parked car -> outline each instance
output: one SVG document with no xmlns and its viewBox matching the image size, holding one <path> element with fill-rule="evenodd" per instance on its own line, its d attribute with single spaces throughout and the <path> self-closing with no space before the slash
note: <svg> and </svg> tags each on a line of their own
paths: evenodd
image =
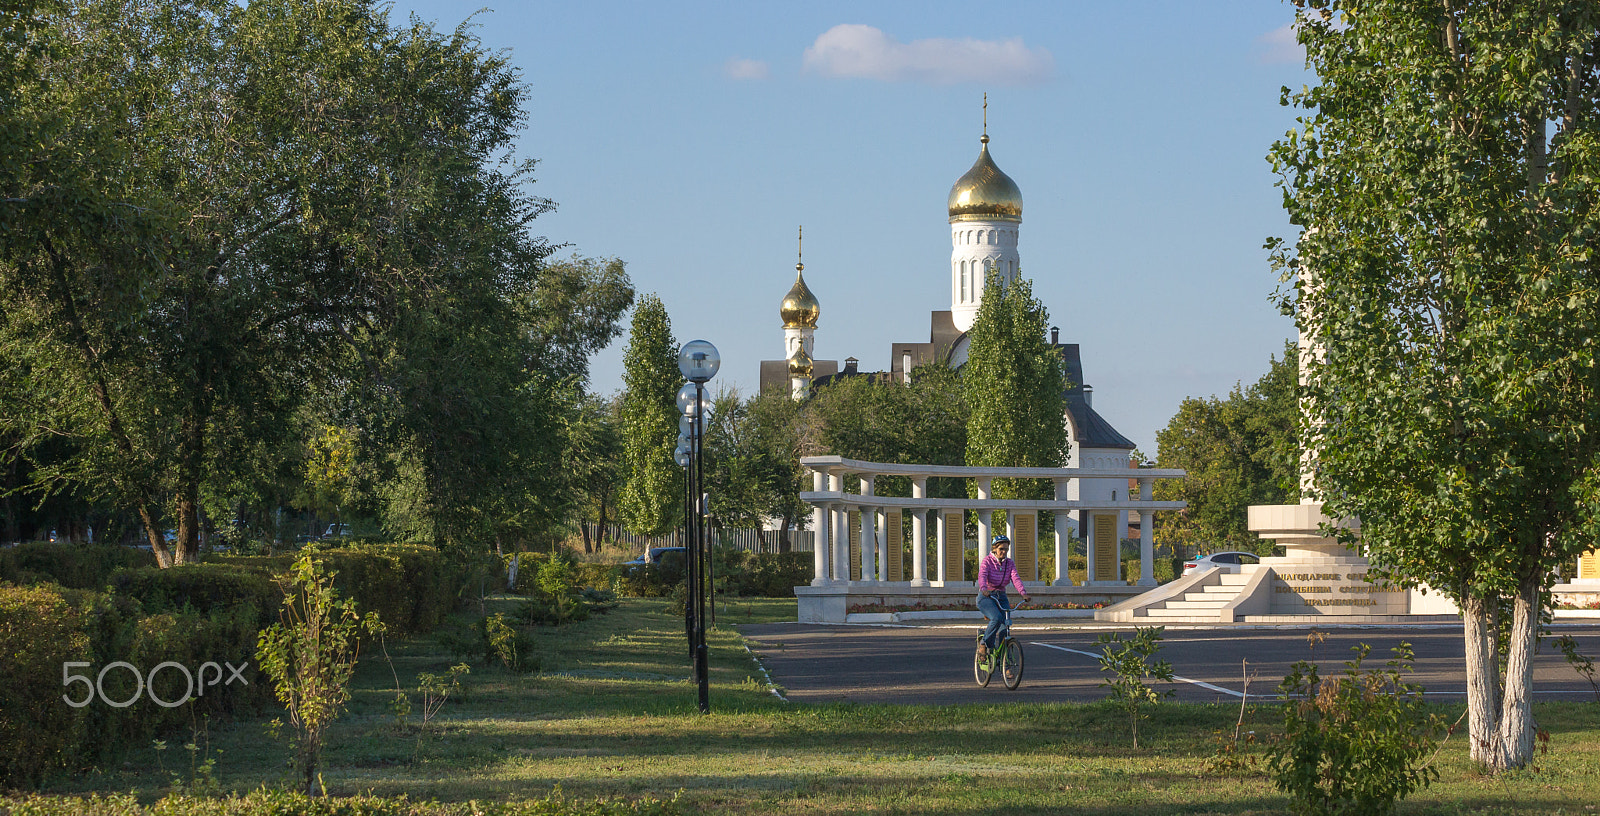
<svg viewBox="0 0 1600 816">
<path fill-rule="evenodd" d="M 682 569 L 686 558 L 686 548 L 681 546 L 649 548 L 647 553 L 622 564 L 624 571 L 630 572 L 648 567 L 659 568 L 670 568 Z"/>
<path fill-rule="evenodd" d="M 1213 568 L 1218 568 L 1230 573 L 1239 573 L 1243 565 L 1253 565 L 1259 563 L 1259 556 L 1253 553 L 1234 551 L 1228 551 L 1205 555 L 1186 561 L 1184 565 L 1183 575 L 1187 576 L 1196 572 Z"/>
<path fill-rule="evenodd" d="M 322 534 L 322 538 L 335 537 L 343 537 L 352 535 L 352 529 L 349 524 L 337 523 L 330 523 Z"/>
</svg>

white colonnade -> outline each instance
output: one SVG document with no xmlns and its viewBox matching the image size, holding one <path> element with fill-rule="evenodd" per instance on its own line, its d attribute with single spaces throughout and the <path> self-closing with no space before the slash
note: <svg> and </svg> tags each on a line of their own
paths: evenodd
<svg viewBox="0 0 1600 816">
<path fill-rule="evenodd" d="M 823 456 L 802 458 L 801 464 L 813 472 L 813 490 L 800 496 L 813 507 L 812 529 L 816 531 L 813 586 L 897 584 L 913 587 L 953 586 L 974 581 L 961 570 L 966 514 L 976 513 L 979 545 L 985 545 L 994 532 L 994 510 L 1006 511 L 1006 533 L 1013 541 L 1012 555 L 1025 582 L 1068 586 L 1068 513 L 1076 510 L 1085 522 L 1089 585 L 1133 584 L 1153 586 L 1153 525 L 1155 511 L 1184 509 L 1185 501 L 1152 501 L 1155 479 L 1184 477 L 1182 469 L 1062 468 L 994 468 L 877 463 Z M 1077 479 L 1136 480 L 1139 499 L 1109 500 L 1067 500 L 1071 483 Z M 1140 515 L 1140 576 L 1131 582 L 1122 577 L 1116 528 L 1129 512 Z M 1041 500 L 1003 500 L 992 498 L 994 478 L 1048 479 L 1054 484 L 1054 497 Z M 1054 576 L 1038 576 L 1040 516 L 1046 512 L 1054 514 Z M 932 498 L 927 495 L 929 478 L 974 480 L 977 498 Z M 903 476 L 911 482 L 910 497 L 879 495 L 878 477 Z M 910 570 L 904 568 L 904 527 L 910 527 Z M 927 565 L 929 531 L 935 533 L 935 565 Z M 855 477 L 859 492 L 846 492 L 846 477 Z"/>
</svg>

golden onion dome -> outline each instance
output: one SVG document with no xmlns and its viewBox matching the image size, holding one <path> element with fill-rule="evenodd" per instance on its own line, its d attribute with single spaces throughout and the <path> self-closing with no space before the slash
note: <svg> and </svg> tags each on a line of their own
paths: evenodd
<svg viewBox="0 0 1600 816">
<path fill-rule="evenodd" d="M 795 352 L 788 360 L 788 368 L 791 378 L 798 378 L 807 379 L 811 378 L 813 371 L 813 361 L 811 357 L 806 351 L 803 343 L 798 345 Z"/>
<path fill-rule="evenodd" d="M 816 328 L 820 312 L 820 305 L 803 279 L 803 264 L 796 264 L 797 276 L 795 282 L 781 303 L 780 310 L 784 328 Z"/>
<path fill-rule="evenodd" d="M 979 157 L 971 168 L 954 183 L 948 199 L 948 213 L 951 222 L 977 220 L 996 220 L 1020 222 L 1023 204 L 1022 196 L 1016 183 L 996 166 L 987 148 L 989 139 L 986 134 L 980 139 L 982 146 Z"/>
</svg>

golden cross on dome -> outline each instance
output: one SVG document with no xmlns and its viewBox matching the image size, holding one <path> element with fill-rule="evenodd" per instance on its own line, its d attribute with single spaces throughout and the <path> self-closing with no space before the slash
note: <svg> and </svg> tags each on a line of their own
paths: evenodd
<svg viewBox="0 0 1600 816">
<path fill-rule="evenodd" d="M 987 94 L 986 91 L 983 95 L 983 133 L 980 140 L 985 146 L 988 142 L 989 138 L 987 135 Z"/>
<path fill-rule="evenodd" d="M 800 225 L 797 243 L 797 271 L 803 270 L 803 225 Z"/>
</svg>

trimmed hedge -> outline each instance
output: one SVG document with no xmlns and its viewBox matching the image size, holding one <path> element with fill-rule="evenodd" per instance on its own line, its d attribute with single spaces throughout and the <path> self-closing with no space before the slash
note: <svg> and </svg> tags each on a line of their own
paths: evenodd
<svg viewBox="0 0 1600 816">
<path fill-rule="evenodd" d="M 376 611 L 391 634 L 403 635 L 428 633 L 459 605 L 475 575 L 473 565 L 450 559 L 434 547 L 415 544 L 346 543 L 334 548 L 308 547 L 329 569 L 336 572 L 335 585 L 341 597 L 354 599 L 362 612 Z M 278 576 L 287 572 L 296 555 L 286 554 L 273 556 L 222 556 L 214 559 L 216 563 Z"/>
<path fill-rule="evenodd" d="M 806 552 L 768 553 L 753 554 L 743 550 L 719 550 L 716 577 L 724 589 L 745 597 L 794 597 L 794 587 L 809 584 L 814 574 L 813 554 Z"/>
<path fill-rule="evenodd" d="M 147 743 L 150 737 L 190 727 L 197 717 L 263 710 L 275 705 L 270 681 L 254 666 L 258 631 L 278 620 L 283 596 L 274 576 L 286 571 L 293 557 L 230 557 L 163 570 L 124 555 L 149 555 L 128 548 L 37 545 L 5 551 L 12 579 L 62 578 L 77 589 L 50 582 L 21 587 L 0 583 L 0 708 L 0 787 L 33 786 L 55 771 L 85 769 L 127 747 Z M 341 596 L 354 598 L 363 611 L 376 611 L 394 634 L 430 631 L 457 606 L 472 573 L 469 566 L 450 561 L 434 548 L 414 545 L 353 544 L 316 553 L 335 571 Z M 65 690 L 75 701 L 92 692 L 91 703 L 75 708 L 61 700 Z M 89 678 L 90 686 L 79 680 L 63 687 L 64 671 Z M 242 668 L 243 683 L 234 679 L 226 664 Z M 154 702 L 184 700 L 171 708 Z"/>
<path fill-rule="evenodd" d="M 248 606 L 256 610 L 260 625 L 265 626 L 277 621 L 283 593 L 275 581 L 261 570 L 223 563 L 197 563 L 167 568 L 120 569 L 111 575 L 110 591 L 136 602 L 145 613 L 190 611 L 207 614 Z"/>
<path fill-rule="evenodd" d="M 54 770 L 87 768 L 115 751 L 147 741 L 151 736 L 191 724 L 195 716 L 231 714 L 256 709 L 272 699 L 271 689 L 253 669 L 258 610 L 248 604 L 207 614 L 186 611 L 143 616 L 137 604 L 124 597 L 43 584 L 27 587 L 0 585 L 0 680 L 7 692 L 0 696 L 0 786 L 33 786 Z M 208 685 L 193 690 L 183 671 L 169 667 L 145 683 L 157 665 L 174 662 L 194 673 L 207 661 L 219 664 L 214 673 L 207 671 Z M 246 684 L 225 682 L 229 675 L 220 664 L 243 665 Z M 67 705 L 62 694 L 90 702 L 81 707 Z M 169 702 L 188 701 L 170 708 L 158 705 L 150 695 Z M 64 685 L 67 673 L 90 678 Z M 130 664 L 140 677 L 125 667 L 106 668 L 119 661 Z M 89 665 L 68 667 L 69 661 Z"/>
<path fill-rule="evenodd" d="M 545 798 L 502 802 L 475 801 L 446 803 L 371 796 L 337 797 L 309 797 L 301 793 L 261 789 L 241 796 L 234 795 L 218 798 L 170 796 L 146 807 L 131 796 L 51 797 L 34 795 L 0 800 L 0 808 L 9 808 L 12 816 L 218 816 L 279 816 L 283 814 L 303 814 L 309 816 L 679 816 L 684 812 L 675 799 L 665 801 L 647 797 L 637 800 L 607 799 L 580 800 L 563 798 L 559 788 Z"/>
<path fill-rule="evenodd" d="M 0 682 L 7 692 L 0 695 L 0 782 L 7 786 L 35 783 L 46 771 L 63 765 L 83 738 L 87 716 L 61 702 L 60 676 L 64 662 L 84 659 L 90 652 L 90 639 L 83 613 L 66 602 L 58 590 L 46 586 L 32 587 L 0 586 Z"/>
<path fill-rule="evenodd" d="M 118 568 L 156 567 L 156 560 L 150 551 L 125 546 L 38 542 L 30 542 L 0 550 L 0 581 L 21 585 L 51 583 L 74 589 L 103 589 Z"/>
</svg>

